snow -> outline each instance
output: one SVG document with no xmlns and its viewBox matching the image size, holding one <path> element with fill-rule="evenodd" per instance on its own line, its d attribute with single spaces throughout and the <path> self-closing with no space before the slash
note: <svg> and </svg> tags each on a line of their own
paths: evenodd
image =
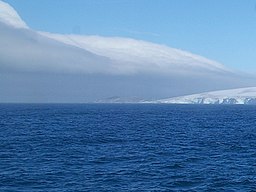
<svg viewBox="0 0 256 192">
<path fill-rule="evenodd" d="M 234 89 L 215 91 L 211 92 L 207 92 L 196 94 L 184 96 L 165 99 L 154 101 L 151 103 L 160 103 L 181 104 L 256 104 L 256 87 L 250 87 L 248 88 L 244 88 Z"/>
<path fill-rule="evenodd" d="M 0 0 L 0 22 L 2 22 L 6 24 L 10 25 L 16 28 L 28 28 L 28 27 L 25 22 L 21 19 L 17 12 L 8 4 Z"/>
</svg>

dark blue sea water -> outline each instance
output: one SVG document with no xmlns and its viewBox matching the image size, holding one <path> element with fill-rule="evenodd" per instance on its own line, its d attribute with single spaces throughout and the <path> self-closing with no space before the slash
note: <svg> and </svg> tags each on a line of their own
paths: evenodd
<svg viewBox="0 0 256 192">
<path fill-rule="evenodd" d="M 256 191 L 256 106 L 208 105 L 103 105 L 99 104 L 85 105 L 0 104 L 0 192 L 6 192 L 45 191 L 50 192 L 93 191 L 204 191 Z"/>
</svg>

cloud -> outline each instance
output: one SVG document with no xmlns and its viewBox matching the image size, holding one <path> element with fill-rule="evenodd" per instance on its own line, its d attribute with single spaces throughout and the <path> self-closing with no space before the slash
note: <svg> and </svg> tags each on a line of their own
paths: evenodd
<svg viewBox="0 0 256 192">
<path fill-rule="evenodd" d="M 15 68 L 34 71 L 40 70 L 57 72 L 57 71 L 69 73 L 69 72 L 90 73 L 121 74 L 156 73 L 166 75 L 176 73 L 187 75 L 192 73 L 223 72 L 228 72 L 228 69 L 221 64 L 191 53 L 161 45 L 133 39 L 117 37 L 86 36 L 53 34 L 45 32 L 38 32 L 28 28 L 25 22 L 23 21 L 12 7 L 5 3 L 0 1 L 0 11 L 1 42 L 3 42 L 1 46 L 1 62 L 7 64 L 11 68 Z"/>
<path fill-rule="evenodd" d="M 54 34 L 42 32 L 40 34 L 53 39 L 91 52 L 99 55 L 107 57 L 114 61 L 114 67 L 112 67 L 122 73 L 151 72 L 164 73 L 162 74 L 170 73 L 168 74 L 177 73 L 182 73 L 186 74 L 194 72 L 217 72 L 215 73 L 224 72 L 230 72 L 226 67 L 221 64 L 216 62 L 194 54 L 184 51 L 172 48 L 165 46 L 143 41 L 125 38 L 117 37 L 86 36 L 74 35 L 68 35 Z"/>
<path fill-rule="evenodd" d="M 11 69 L 30 71 L 42 71 L 68 73 L 93 73 L 116 74 L 121 74 L 125 75 L 143 73 L 155 73 L 165 75 L 176 73 L 186 75 L 195 73 L 200 74 L 209 72 L 220 73 L 229 71 L 224 66 L 218 63 L 196 55 L 183 51 L 143 41 L 118 37 L 114 38 L 94 36 L 86 36 L 68 35 L 52 34 L 44 32 L 37 32 L 30 29 L 18 29 L 0 22 L 0 39 L 2 43 L 0 50 L 0 61 Z"/>
<path fill-rule="evenodd" d="M 0 1 L 0 22 L 2 22 L 6 24 L 10 25 L 16 28 L 28 28 L 28 27 L 25 22 L 24 22 L 13 8 L 8 4 L 2 1 Z"/>
<path fill-rule="evenodd" d="M 250 84 L 251 86 L 256 79 L 243 79 L 220 63 L 208 59 L 191 53 L 162 45 L 152 43 L 128 38 L 92 36 L 52 34 L 45 32 L 40 32 L 29 28 L 12 7 L 0 0 L 0 93 L 0 102 L 86 102 L 113 96 L 136 97 L 147 99 L 155 98 L 162 98 L 193 93 L 199 91 L 205 91 L 223 88 L 232 88 Z"/>
<path fill-rule="evenodd" d="M 105 68 L 106 74 L 111 68 L 111 62 L 108 58 L 96 55 L 88 51 L 56 41 L 46 38 L 35 32 L 31 30 L 23 29 L 14 29 L 11 27 L 0 23 L 0 39 L 1 43 L 0 50 L 0 60 L 1 64 L 0 67 L 2 70 L 13 71 L 47 72 L 74 73 L 98 73 L 102 72 L 102 68 Z"/>
</svg>

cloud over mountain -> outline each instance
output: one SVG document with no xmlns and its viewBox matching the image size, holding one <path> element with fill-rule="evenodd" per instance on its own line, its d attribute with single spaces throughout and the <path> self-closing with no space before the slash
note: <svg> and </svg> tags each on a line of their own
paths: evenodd
<svg viewBox="0 0 256 192">
<path fill-rule="evenodd" d="M 232 86 L 240 86 L 248 82 L 241 82 L 237 75 L 223 65 L 219 63 L 191 53 L 162 45 L 152 43 L 128 38 L 75 35 L 52 34 L 52 33 L 36 31 L 28 27 L 15 10 L 9 5 L 0 0 L 0 81 L 0 91 L 6 93 L 2 98 L 3 101 L 7 100 L 16 94 L 21 96 L 12 100 L 26 97 L 28 101 L 33 100 L 34 89 L 38 90 L 34 100 L 38 102 L 51 101 L 59 101 L 65 94 L 71 97 L 76 97 L 79 99 L 72 98 L 71 101 L 85 101 L 80 98 L 87 98 L 91 100 L 118 95 L 127 97 L 132 96 L 147 98 L 158 98 L 198 91 L 209 89 L 210 83 L 213 88 L 226 88 Z M 34 82 L 33 85 L 27 86 L 30 81 Z M 44 95 L 43 99 L 37 100 L 42 94 Z M 63 102 L 70 101 L 70 99 L 63 99 Z"/>
</svg>

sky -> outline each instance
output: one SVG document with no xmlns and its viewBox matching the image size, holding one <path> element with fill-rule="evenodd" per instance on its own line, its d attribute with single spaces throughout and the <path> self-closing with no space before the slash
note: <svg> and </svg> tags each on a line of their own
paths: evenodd
<svg viewBox="0 0 256 192">
<path fill-rule="evenodd" d="M 21 17 L 28 25 L 31 29 L 63 34 L 73 34 L 127 37 L 157 43 L 184 50 L 200 55 L 219 62 L 230 68 L 236 69 L 249 72 L 256 72 L 256 67 L 255 63 L 256 59 L 255 49 L 256 45 L 256 0 L 207 0 L 139 0 L 35 0 L 4 0 L 14 7 Z"/>
<path fill-rule="evenodd" d="M 181 0 L 177 1 L 170 0 L 44 0 L 0 0 L 0 102 L 39 103 L 80 103 L 93 102 L 113 97 L 120 97 L 126 100 L 135 99 L 154 100 L 198 93 L 202 92 L 236 88 L 252 87 L 256 86 L 255 48 L 255 23 L 256 19 L 255 2 L 251 0 L 243 1 L 234 0 L 230 1 Z"/>
</svg>

